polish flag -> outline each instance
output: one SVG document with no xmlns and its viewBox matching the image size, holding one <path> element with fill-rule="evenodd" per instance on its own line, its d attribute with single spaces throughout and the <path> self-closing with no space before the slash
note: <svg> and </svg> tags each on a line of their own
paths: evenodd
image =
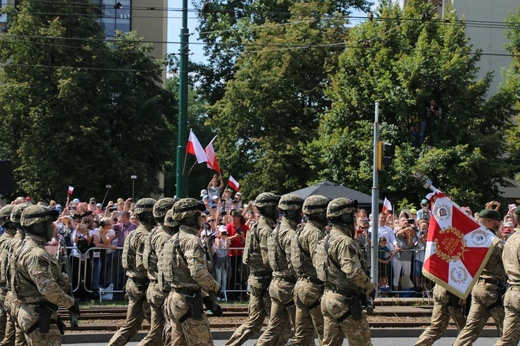
<svg viewBox="0 0 520 346">
<path fill-rule="evenodd" d="M 191 129 L 190 128 L 190 133 L 186 150 L 186 152 L 195 156 L 196 156 L 198 163 L 202 163 L 207 161 L 207 157 L 206 154 L 199 141 Z"/>
<path fill-rule="evenodd" d="M 75 187 L 69 186 L 68 187 L 68 194 L 71 195 L 73 194 L 74 188 Z"/>
<path fill-rule="evenodd" d="M 391 202 L 385 197 L 383 204 L 382 211 L 383 214 L 387 212 L 387 211 L 391 211 L 393 210 Z"/>
<path fill-rule="evenodd" d="M 207 167 L 221 174 L 219 165 L 213 146 L 213 142 L 215 141 L 216 137 L 216 135 L 206 147 L 204 150 L 207 157 Z"/>
<path fill-rule="evenodd" d="M 240 184 L 230 175 L 228 180 L 228 184 L 235 192 L 239 192 L 238 191 L 240 187 Z"/>
<path fill-rule="evenodd" d="M 450 200 L 445 194 L 437 190 L 427 196 L 431 205 L 431 215 L 426 244 L 424 265 L 422 270 L 424 275 L 463 300 L 469 295 L 474 284 L 475 284 L 499 240 L 495 234 L 480 224 L 457 205 Z"/>
</svg>

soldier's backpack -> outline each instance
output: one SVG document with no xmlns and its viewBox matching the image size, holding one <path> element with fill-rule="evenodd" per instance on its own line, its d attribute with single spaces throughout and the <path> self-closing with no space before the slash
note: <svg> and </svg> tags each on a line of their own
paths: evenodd
<svg viewBox="0 0 520 346">
<path fill-rule="evenodd" d="M 313 259 L 313 266 L 315 267 L 318 279 L 326 283 L 328 280 L 327 273 L 329 265 L 328 247 L 329 235 L 327 235 L 319 241 L 316 247 L 316 253 Z"/>
<path fill-rule="evenodd" d="M 176 240 L 174 235 L 167 241 L 165 243 L 162 250 L 158 255 L 158 282 L 160 289 L 164 292 L 168 292 L 171 288 L 171 284 L 173 280 L 174 255 L 175 255 L 174 251 L 176 246 Z"/>
<path fill-rule="evenodd" d="M 126 238 L 124 244 L 122 255 L 122 265 L 123 269 L 128 270 L 134 268 L 135 264 L 135 253 L 132 251 L 130 251 L 130 247 L 131 241 L 133 237 L 136 233 L 136 231 L 132 231 Z"/>
</svg>

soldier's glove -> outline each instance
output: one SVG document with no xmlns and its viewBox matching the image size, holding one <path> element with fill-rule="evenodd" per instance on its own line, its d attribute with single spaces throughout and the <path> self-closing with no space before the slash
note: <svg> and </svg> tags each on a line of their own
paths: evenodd
<svg viewBox="0 0 520 346">
<path fill-rule="evenodd" d="M 75 300 L 74 299 L 74 303 L 69 309 L 69 311 L 79 317 L 80 315 L 80 310 L 79 303 Z"/>
<path fill-rule="evenodd" d="M 216 296 L 222 299 L 224 299 L 226 297 L 224 292 L 220 289 L 216 292 Z"/>
<path fill-rule="evenodd" d="M 203 298 L 203 302 L 206 308 L 207 309 L 211 311 L 214 316 L 219 317 L 223 315 L 223 313 L 222 309 L 219 304 L 214 301 L 210 296 L 207 296 Z"/>
<path fill-rule="evenodd" d="M 64 335 L 65 333 L 66 326 L 62 319 L 61 319 L 59 315 L 57 318 L 57 326 L 59 330 L 61 335 Z"/>
<path fill-rule="evenodd" d="M 374 288 L 369 294 L 369 296 L 373 299 L 371 300 L 375 300 L 376 292 L 376 291 Z"/>
</svg>

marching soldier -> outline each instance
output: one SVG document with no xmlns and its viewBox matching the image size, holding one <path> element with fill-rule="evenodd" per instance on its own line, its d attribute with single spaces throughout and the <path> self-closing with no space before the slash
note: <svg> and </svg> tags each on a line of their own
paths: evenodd
<svg viewBox="0 0 520 346">
<path fill-rule="evenodd" d="M 321 303 L 321 309 L 324 319 L 324 325 L 323 346 L 341 345 L 345 334 L 351 346 L 372 346 L 369 327 L 365 314 L 362 310 L 362 303 L 360 297 L 366 297 L 366 293 L 375 294 L 374 286 L 361 264 L 362 250 L 353 236 L 355 215 L 357 207 L 357 202 L 346 198 L 336 198 L 329 203 L 327 209 L 327 217 L 333 226 L 329 234 L 318 243 L 315 256 L 313 261 L 319 279 L 325 282 L 325 288 Z"/>
<path fill-rule="evenodd" d="M 145 317 L 149 319 L 149 306 L 146 297 L 146 292 L 148 287 L 149 281 L 146 270 L 144 266 L 144 250 L 145 240 L 156 223 L 152 211 L 156 200 L 149 198 L 144 198 L 137 201 L 134 210 L 140 224 L 135 230 L 126 237 L 124 244 L 122 259 L 122 263 L 128 278 L 125 288 L 128 299 L 128 303 L 127 316 L 124 324 L 111 339 L 108 346 L 118 346 L 125 345 L 133 337 L 137 334 Z"/>
<path fill-rule="evenodd" d="M 282 221 L 276 228 L 268 239 L 268 254 L 270 266 L 273 271 L 273 278 L 269 288 L 269 294 L 271 298 L 271 307 L 269 324 L 267 328 L 258 340 L 257 346 L 275 345 L 276 346 L 286 344 L 290 336 L 291 324 L 295 326 L 295 309 L 293 297 L 293 293 L 296 282 L 296 275 L 294 269 L 291 264 L 291 242 L 296 233 L 297 226 L 301 221 L 303 200 L 298 195 L 292 194 L 287 194 L 281 197 L 278 206 L 283 215 Z"/>
<path fill-rule="evenodd" d="M 320 195 L 314 195 L 307 197 L 303 205 L 303 212 L 308 219 L 306 224 L 302 231 L 293 238 L 291 245 L 291 262 L 298 276 L 298 280 L 294 290 L 294 299 L 296 307 L 296 312 L 295 335 L 287 345 L 314 345 L 315 331 L 321 344 L 323 337 L 323 317 L 320 307 L 320 302 L 323 291 L 324 285 L 322 281 L 318 279 L 312 260 L 318 241 L 325 237 L 325 227 L 327 224 L 326 212 L 329 199 Z"/>
<path fill-rule="evenodd" d="M 277 204 L 280 198 L 272 193 L 265 192 L 258 195 L 255 201 L 255 205 L 261 216 L 257 224 L 247 232 L 243 258 L 243 263 L 248 266 L 250 272 L 248 281 L 248 285 L 250 289 L 250 296 L 248 308 L 249 313 L 248 318 L 234 333 L 226 344 L 228 346 L 237 346 L 241 345 L 252 336 L 259 332 L 263 324 L 265 317 L 269 315 L 271 304 L 271 300 L 269 296 L 269 287 L 272 277 L 272 272 L 269 262 L 267 242 L 275 225 L 278 214 Z"/>
<path fill-rule="evenodd" d="M 429 346 L 439 339 L 443 336 L 448 326 L 450 317 L 452 318 L 459 332 L 464 328 L 466 321 L 460 302 L 460 298 L 449 292 L 445 288 L 438 284 L 436 284 L 433 291 L 434 305 L 431 320 L 431 325 L 423 332 L 414 346 Z"/>
<path fill-rule="evenodd" d="M 454 346 L 470 345 L 477 339 L 489 318 L 492 317 L 501 336 L 503 332 L 504 308 L 502 301 L 502 295 L 501 288 L 505 286 L 507 276 L 502 261 L 503 244 L 499 241 L 495 246 L 477 282 L 472 289 L 472 301 L 465 326 L 456 339 Z M 500 213 L 494 210 L 488 209 L 484 209 L 479 214 L 479 222 L 495 234 L 499 230 L 501 223 Z"/>
<path fill-rule="evenodd" d="M 515 228 L 515 232 L 505 243 L 502 257 L 505 270 L 507 274 L 509 287 L 506 292 L 504 301 L 505 309 L 505 317 L 503 327 L 504 332 L 500 339 L 495 344 L 495 346 L 517 346 L 520 340 L 520 226 Z M 520 207 L 517 207 L 514 211 L 515 224 L 520 225 Z"/>
<path fill-rule="evenodd" d="M 150 325 L 150 329 L 148 335 L 138 344 L 139 346 L 150 345 L 162 345 L 162 337 L 165 320 L 163 309 L 163 304 L 167 294 L 160 290 L 158 282 L 158 254 L 162 251 L 164 244 L 171 236 L 165 231 L 163 226 L 164 222 L 164 218 L 168 210 L 172 208 L 174 203 L 174 198 L 161 198 L 154 204 L 152 212 L 155 220 L 158 225 L 151 231 L 149 236 L 145 239 L 144 258 L 144 264 L 150 283 L 146 295 L 147 300 L 151 310 Z"/>
<path fill-rule="evenodd" d="M 176 345 L 199 346 L 213 345 L 208 319 L 202 309 L 203 296 L 211 292 L 215 292 L 222 297 L 218 284 L 209 271 L 201 241 L 197 235 L 200 228 L 200 216 L 205 207 L 196 200 L 191 198 L 184 198 L 175 203 L 173 209 L 173 218 L 180 223 L 180 231 L 173 236 L 173 278 L 171 286 L 173 290 L 170 293 L 167 300 L 168 312 L 172 326 L 172 344 Z M 205 297 L 204 304 L 208 305 L 206 300 L 210 297 Z M 213 305 L 218 306 L 214 301 Z"/>
<path fill-rule="evenodd" d="M 9 253 L 8 246 L 16 232 L 16 225 L 10 221 L 10 214 L 15 205 L 9 204 L 0 209 L 0 223 L 3 227 L 5 231 L 0 238 L 0 341 L 5 337 L 7 318 L 7 310 L 4 305 L 5 299 L 7 292 L 7 276 L 8 254 Z"/>
<path fill-rule="evenodd" d="M 26 228 L 26 237 L 21 249 L 16 254 L 16 270 L 14 274 L 14 295 L 20 301 L 20 305 L 17 320 L 25 335 L 26 340 L 29 346 L 52 345 L 61 345 L 61 339 L 57 310 L 58 306 L 64 306 L 70 309 L 79 316 L 79 306 L 75 299 L 64 292 L 68 285 L 68 278 L 61 278 L 60 263 L 45 250 L 45 243 L 53 238 L 53 227 L 52 222 L 57 218 L 59 214 L 56 210 L 37 205 L 32 205 L 23 210 L 21 221 L 21 226 Z"/>
<path fill-rule="evenodd" d="M 27 345 L 24 334 L 17 320 L 17 317 L 20 305 L 19 300 L 14 297 L 13 274 L 16 272 L 12 269 L 16 267 L 16 261 L 15 256 L 18 253 L 25 238 L 25 228 L 20 225 L 23 210 L 31 205 L 27 203 L 21 203 L 16 205 L 15 205 L 11 212 L 10 221 L 16 226 L 16 233 L 9 243 L 6 243 L 7 249 L 6 258 L 1 260 L 2 270 L 5 273 L 7 282 L 6 283 L 7 291 L 4 304 L 7 314 L 7 324 L 4 339 L 0 342 L 0 346 L 9 346 L 15 344 L 16 346 Z"/>
</svg>

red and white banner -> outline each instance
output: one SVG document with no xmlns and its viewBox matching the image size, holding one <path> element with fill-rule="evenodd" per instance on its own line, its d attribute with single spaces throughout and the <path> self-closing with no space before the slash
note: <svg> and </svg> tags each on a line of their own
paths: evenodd
<svg viewBox="0 0 520 346">
<path fill-rule="evenodd" d="M 71 195 L 73 194 L 74 188 L 75 187 L 69 186 L 68 187 L 68 194 Z"/>
<path fill-rule="evenodd" d="M 199 141 L 191 129 L 190 130 L 190 134 L 188 140 L 186 151 L 188 153 L 196 156 L 198 163 L 202 163 L 207 161 L 207 157 L 206 154 Z"/>
<path fill-rule="evenodd" d="M 235 192 L 239 192 L 238 191 L 240 187 L 240 184 L 230 175 L 228 180 L 228 184 Z"/>
<path fill-rule="evenodd" d="M 393 210 L 391 202 L 385 197 L 383 204 L 382 211 L 383 214 L 387 212 L 387 211 L 391 211 Z"/>
<path fill-rule="evenodd" d="M 207 167 L 219 173 L 220 174 L 221 173 L 219 165 L 213 146 L 213 142 L 215 141 L 216 137 L 216 135 L 206 147 L 204 150 L 206 154 L 207 158 Z"/>
<path fill-rule="evenodd" d="M 428 233 L 423 270 L 424 275 L 460 298 L 465 299 L 470 293 L 473 286 L 478 279 L 492 252 L 494 247 L 499 241 L 495 234 L 480 224 L 457 205 L 450 200 L 444 193 L 437 191 L 427 196 L 431 203 L 431 216 Z"/>
</svg>

